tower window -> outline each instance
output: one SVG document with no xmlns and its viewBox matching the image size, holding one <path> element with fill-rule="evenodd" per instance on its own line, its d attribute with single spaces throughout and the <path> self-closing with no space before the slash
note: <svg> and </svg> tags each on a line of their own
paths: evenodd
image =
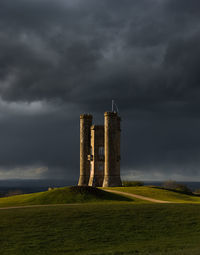
<svg viewBox="0 0 200 255">
<path fill-rule="evenodd" d="M 99 164 L 99 170 L 102 171 L 104 170 L 104 165 L 103 164 Z"/>
<path fill-rule="evenodd" d="M 99 156 L 104 156 L 104 147 L 102 146 L 100 147 L 99 148 Z"/>
</svg>

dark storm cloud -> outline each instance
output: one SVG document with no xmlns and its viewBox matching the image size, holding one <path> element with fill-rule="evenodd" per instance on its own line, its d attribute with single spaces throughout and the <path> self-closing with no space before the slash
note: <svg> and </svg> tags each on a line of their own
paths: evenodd
<svg viewBox="0 0 200 255">
<path fill-rule="evenodd" d="M 9 108 L 6 104 L 1 111 L 0 118 L 1 129 L 0 136 L 1 143 L 0 150 L 0 177 L 3 176 L 1 172 L 5 171 L 6 177 L 13 178 L 25 177 L 36 178 L 43 172 L 37 172 L 38 169 L 45 169 L 44 173 L 50 178 L 52 177 L 56 179 L 66 176 L 72 180 L 74 175 L 78 175 L 78 169 L 79 163 L 77 159 L 79 155 L 76 148 L 79 147 L 79 123 L 70 116 L 72 112 L 76 115 L 79 114 L 74 106 L 63 107 L 57 106 L 51 107 L 45 104 L 35 103 L 35 105 L 23 104 L 14 104 Z M 49 171 L 45 171 L 47 167 Z"/>
<path fill-rule="evenodd" d="M 49 176 L 78 176 L 79 152 L 78 120 L 80 112 L 88 111 L 96 114 L 98 122 L 101 118 L 99 114 L 108 109 L 112 98 L 117 100 L 123 120 L 122 146 L 123 150 L 122 164 L 123 174 L 138 171 L 145 174 L 164 178 L 173 174 L 191 176 L 199 176 L 200 161 L 198 156 L 200 152 L 199 119 L 200 109 L 199 98 L 200 34 L 200 10 L 198 1 L 174 0 L 155 0 L 121 1 L 117 0 L 101 1 L 87 0 L 83 1 L 23 0 L 16 1 L 2 0 L 0 4 L 0 94 L 2 107 L 0 113 L 0 155 L 0 170 L 35 165 L 47 166 L 49 170 L 45 174 Z"/>
</svg>

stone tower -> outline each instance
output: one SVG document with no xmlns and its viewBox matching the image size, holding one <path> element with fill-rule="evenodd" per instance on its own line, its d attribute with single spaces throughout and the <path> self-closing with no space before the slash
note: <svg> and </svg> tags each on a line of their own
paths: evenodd
<svg viewBox="0 0 200 255">
<path fill-rule="evenodd" d="M 109 187 L 120 186 L 122 185 L 120 175 L 120 123 L 121 119 L 116 112 L 105 112 L 104 117 L 104 126 L 96 125 L 92 125 L 92 115 L 86 114 L 80 115 L 80 176 L 78 186 L 86 186 Z"/>
<path fill-rule="evenodd" d="M 121 119 L 120 118 L 117 114 L 116 112 L 105 112 L 104 117 L 104 122 L 105 136 L 104 140 L 105 146 L 105 167 L 104 176 L 103 187 L 121 186 L 122 185 L 120 175 L 120 131 L 121 133 L 120 127 L 120 123 Z"/>
<path fill-rule="evenodd" d="M 80 117 L 80 176 L 78 184 L 80 186 L 87 186 L 89 181 L 90 173 L 90 161 L 88 161 L 88 156 L 90 153 L 90 146 L 91 136 L 90 129 L 92 125 L 92 115 L 88 114 L 81 114 Z"/>
</svg>

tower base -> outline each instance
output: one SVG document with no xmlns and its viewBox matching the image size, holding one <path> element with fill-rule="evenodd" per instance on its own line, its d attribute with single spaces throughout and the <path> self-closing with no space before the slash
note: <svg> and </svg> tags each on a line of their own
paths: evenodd
<svg viewBox="0 0 200 255">
<path fill-rule="evenodd" d="M 104 176 L 103 187 L 121 187 L 122 185 L 121 179 L 120 176 Z"/>
<path fill-rule="evenodd" d="M 89 176 L 84 175 L 80 175 L 79 182 L 78 181 L 78 186 L 88 186 L 89 178 Z"/>
<path fill-rule="evenodd" d="M 103 181 L 103 176 L 101 175 L 102 176 L 95 175 L 97 176 L 92 175 L 91 177 L 90 175 L 90 179 L 88 185 L 89 186 L 98 187 L 102 187 Z"/>
</svg>

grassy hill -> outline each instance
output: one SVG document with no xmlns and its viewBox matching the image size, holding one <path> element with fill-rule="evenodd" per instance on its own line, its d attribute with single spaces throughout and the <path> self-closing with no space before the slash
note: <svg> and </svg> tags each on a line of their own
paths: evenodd
<svg viewBox="0 0 200 255">
<path fill-rule="evenodd" d="M 4 198 L 0 198 L 0 229 L 1 233 L 0 238 L 0 254 L 3 255 L 58 255 L 129 255 L 189 255 L 187 254 L 199 255 L 200 245 L 200 210 L 199 197 L 181 194 L 176 192 L 150 187 L 130 187 L 110 188 L 114 189 L 168 201 L 179 202 L 172 204 L 158 204 L 136 199 L 130 199 L 119 195 L 108 193 L 103 190 L 90 187 L 67 187 L 63 188 L 58 188 L 50 191 Z M 58 204 L 54 206 L 7 209 L 1 207 L 28 205 L 46 205 L 48 204 Z M 67 203 L 69 206 L 59 205 Z M 76 206 L 72 205 L 74 202 Z"/>
<path fill-rule="evenodd" d="M 168 201 L 172 202 L 181 203 L 200 203 L 200 196 L 195 195 L 191 195 L 185 194 L 178 192 L 164 189 L 157 187 L 144 186 L 141 186 L 137 187 L 120 187 L 110 188 L 108 189 L 112 189 L 129 193 L 131 193 L 148 197 L 153 198 L 160 200 Z"/>
<path fill-rule="evenodd" d="M 0 255 L 42 255 L 46 254 L 51 255 L 110 255 L 137 255 L 135 254 L 150 255 L 198 255 L 200 247 L 200 205 L 196 204 L 141 204 L 125 202 L 117 203 L 91 203 L 65 206 L 61 205 L 52 207 L 22 208 L 18 209 L 0 210 L 0 227 L 1 231 L 0 240 Z"/>
<path fill-rule="evenodd" d="M 118 195 L 109 193 L 102 190 L 90 187 L 66 187 L 62 188 L 57 188 L 50 191 L 35 193 L 29 194 L 19 195 L 8 197 L 0 198 L 0 207 L 17 206 L 33 205 L 52 204 L 61 204 L 72 203 L 103 202 L 126 201 L 132 201 L 134 200 Z"/>
<path fill-rule="evenodd" d="M 56 204 L 84 203 L 110 202 L 124 202 L 147 203 L 151 203 L 146 201 L 134 198 L 135 199 L 120 195 L 107 192 L 102 189 L 100 189 L 89 187 L 66 187 L 62 188 L 56 188 L 50 191 L 29 194 L 19 195 L 8 197 L 0 198 L 0 207 L 19 206 L 35 205 Z M 155 187 L 142 186 L 140 187 L 122 187 L 108 188 L 112 189 L 126 192 L 141 195 L 152 198 L 179 203 L 200 203 L 200 196 L 182 194 L 177 192 L 162 189 Z"/>
</svg>

